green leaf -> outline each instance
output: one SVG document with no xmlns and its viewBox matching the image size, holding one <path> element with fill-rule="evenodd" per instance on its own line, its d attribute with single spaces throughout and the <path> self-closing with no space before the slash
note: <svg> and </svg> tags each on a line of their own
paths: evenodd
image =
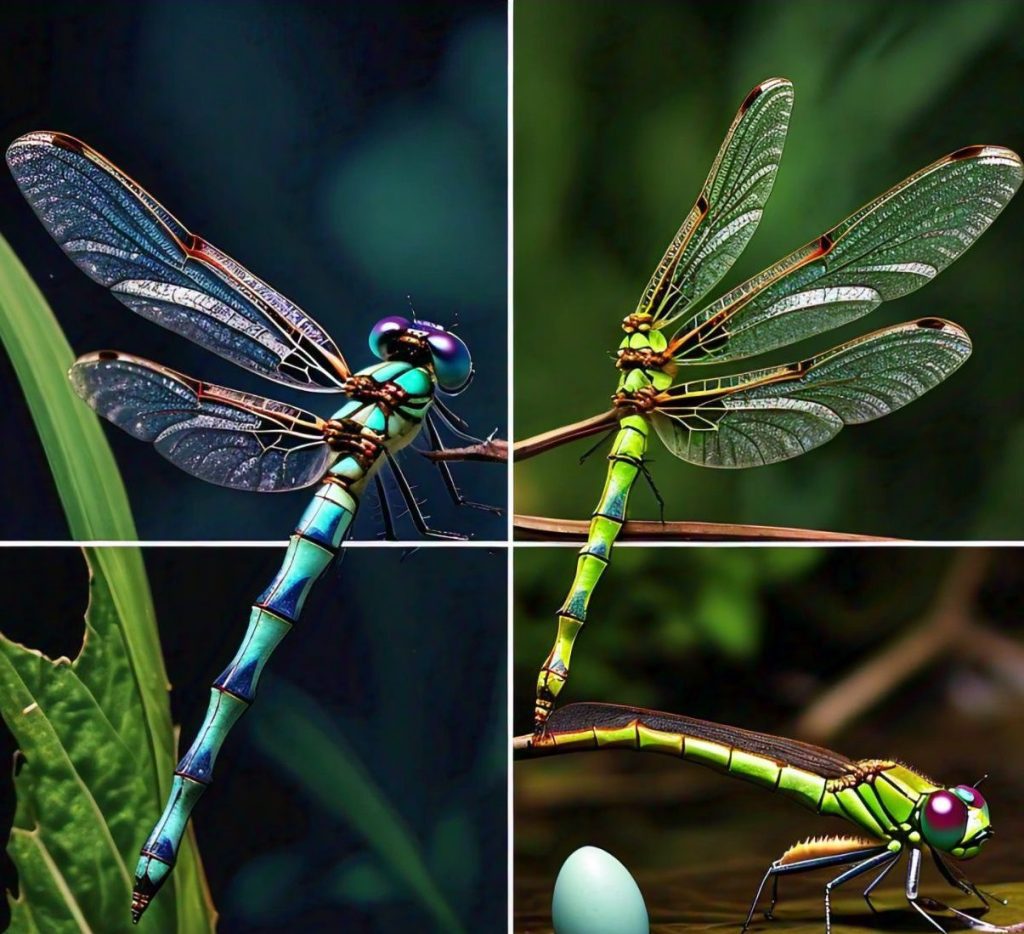
<svg viewBox="0 0 1024 934">
<path fill-rule="evenodd" d="M 409 897 L 416 897 L 442 930 L 456 934 L 465 929 L 428 867 L 419 842 L 398 811 L 376 784 L 354 750 L 320 707 L 302 691 L 277 681 L 274 692 L 266 694 L 260 718 L 254 722 L 251 735 L 262 752 L 283 770 L 297 779 L 324 810 L 359 833 L 379 859 L 381 867 L 408 890 Z M 309 762 L 318 763 L 314 770 L 304 766 Z M 288 743 L 282 744 L 281 737 L 288 737 Z"/>
<path fill-rule="evenodd" d="M 112 454 L 95 415 L 77 398 L 66 375 L 75 357 L 45 299 L 7 243 L 0 236 L 0 338 L 13 365 L 48 459 L 72 538 L 79 540 L 135 540 L 137 535 L 123 483 Z"/>
<path fill-rule="evenodd" d="M 129 647 L 139 627 L 156 628 L 140 554 L 134 549 L 108 548 L 85 551 L 92 575 L 82 648 L 76 660 L 54 659 L 0 635 L 0 712 L 18 743 L 20 767 L 15 778 L 17 806 L 9 851 L 19 873 L 19 897 L 10 899 L 13 931 L 131 930 L 129 909 L 133 872 L 139 849 L 162 805 L 173 766 L 173 739 L 166 696 L 166 681 L 159 655 L 141 655 L 150 664 L 136 665 Z M 155 898 L 145 924 L 152 931 L 202 932 L 212 930 L 212 913 L 192 839 L 183 848 L 173 879 L 174 895 Z M 147 705 L 161 713 L 155 722 L 148 718 Z"/>
<path fill-rule="evenodd" d="M 86 556 L 92 572 L 84 645 L 76 661 L 54 660 L 0 636 L 0 710 L 25 760 L 16 778 L 18 801 L 9 849 L 19 873 L 20 896 L 12 901 L 12 931 L 115 930 L 128 927 L 131 880 L 138 849 L 163 806 L 175 761 L 175 743 L 157 627 L 141 553 L 135 548 L 91 549 Z M 0 337 L 12 362 L 41 439 L 73 538 L 80 540 L 134 540 L 136 532 L 120 474 L 96 417 L 75 396 L 65 376 L 73 354 L 49 306 L 5 241 L 0 236 Z M 151 931 L 199 932 L 212 929 L 215 918 L 192 835 L 182 845 L 172 882 L 153 904 L 143 924 Z"/>
</svg>

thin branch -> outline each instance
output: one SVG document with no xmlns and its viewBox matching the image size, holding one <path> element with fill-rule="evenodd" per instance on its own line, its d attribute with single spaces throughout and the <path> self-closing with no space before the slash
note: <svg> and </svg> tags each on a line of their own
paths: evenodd
<svg viewBox="0 0 1024 934">
<path fill-rule="evenodd" d="M 836 733 L 852 720 L 880 701 L 899 685 L 959 643 L 972 631 L 971 614 L 975 596 L 982 583 L 992 556 L 986 549 L 967 548 L 957 553 L 930 609 L 918 624 L 825 692 L 813 702 L 795 723 L 795 735 L 821 742 Z"/>
<path fill-rule="evenodd" d="M 477 461 L 506 463 L 508 459 L 508 444 L 505 440 L 491 438 L 469 446 L 431 451 L 422 451 L 423 456 L 433 461 Z"/>
<path fill-rule="evenodd" d="M 718 541 L 755 542 L 759 541 L 792 542 L 806 541 L 873 542 L 899 541 L 882 537 L 797 528 L 688 521 L 661 522 L 652 520 L 627 520 L 619 536 L 620 540 L 701 542 Z M 521 540 L 557 542 L 583 542 L 587 537 L 590 522 L 524 515 L 515 515 L 514 528 Z"/>
<path fill-rule="evenodd" d="M 605 413 L 513 443 L 513 456 L 516 461 L 522 461 L 559 446 L 608 430 L 616 425 L 621 413 L 614 408 Z"/>
</svg>

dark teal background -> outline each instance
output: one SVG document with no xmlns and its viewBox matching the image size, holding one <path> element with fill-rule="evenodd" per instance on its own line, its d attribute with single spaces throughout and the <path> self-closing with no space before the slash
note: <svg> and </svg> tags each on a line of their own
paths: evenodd
<svg viewBox="0 0 1024 934">
<path fill-rule="evenodd" d="M 329 330 L 354 367 L 372 362 L 365 342 L 373 322 L 386 315 L 407 313 L 410 299 L 419 316 L 458 327 L 473 353 L 478 375 L 470 390 L 451 403 L 478 435 L 506 429 L 506 15 L 504 3 L 423 3 L 213 2 L 18 3 L 4 11 L 4 54 L 0 60 L 0 146 L 31 129 L 58 129 L 82 138 L 143 184 L 190 228 L 230 254 L 295 301 Z M 41 227 L 5 170 L 0 173 L 0 230 L 43 290 L 77 354 L 107 348 L 131 352 L 200 378 L 270 395 L 328 416 L 338 407 L 336 398 L 288 390 L 254 376 L 133 315 L 73 266 Z M 215 488 L 187 476 L 128 436 L 109 430 L 142 539 L 284 539 L 304 508 L 305 494 L 262 496 Z M 0 538 L 63 539 L 67 531 L 31 421 L 6 358 L 0 361 L 0 390 L 8 407 L 0 475 L 8 501 L 27 505 L 0 515 Z M 504 537 L 504 519 L 452 508 L 436 472 L 411 453 L 403 458 L 435 524 L 492 539 Z M 501 506 L 507 489 L 503 470 L 489 465 L 466 465 L 456 471 L 471 498 Z M 378 529 L 370 508 L 357 521 L 355 537 L 372 538 Z"/>
<path fill-rule="evenodd" d="M 774 74 L 788 77 L 795 84 L 795 105 L 779 176 L 758 233 L 719 291 L 736 284 L 824 231 L 870 199 L 945 153 L 975 142 L 1024 148 L 1024 117 L 1020 92 L 1024 52 L 1024 6 L 1003 0 L 824 3 L 807 0 L 707 3 L 545 2 L 522 0 L 515 5 L 514 39 L 515 434 L 520 438 L 605 411 L 617 377 L 609 356 L 621 338 L 620 321 L 635 305 L 658 259 L 696 197 L 734 112 L 752 85 Z M 949 317 L 968 329 L 975 354 L 951 379 L 911 406 L 873 424 L 851 428 L 822 448 L 787 463 L 735 472 L 702 469 L 677 460 L 654 440 L 651 469 L 673 519 L 763 523 L 930 539 L 1024 538 L 1024 397 L 1019 386 L 1024 324 L 1020 282 L 1024 202 L 1019 196 L 974 247 L 934 282 L 851 326 L 768 356 L 766 362 L 785 362 L 882 326 L 924 316 Z M 575 463 L 584 443 L 529 461 L 516 471 L 516 512 L 575 518 L 588 518 L 599 494 L 606 463 L 599 454 L 581 468 Z M 630 515 L 656 519 L 657 507 L 647 489 L 635 492 Z"/>
</svg>

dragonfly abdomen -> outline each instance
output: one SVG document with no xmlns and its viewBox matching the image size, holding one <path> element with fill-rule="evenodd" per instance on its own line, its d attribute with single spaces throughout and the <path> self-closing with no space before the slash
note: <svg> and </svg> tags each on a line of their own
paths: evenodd
<svg viewBox="0 0 1024 934">
<path fill-rule="evenodd" d="M 625 521 L 629 493 L 642 467 L 647 445 L 649 426 L 644 417 L 633 415 L 623 418 L 608 457 L 609 465 L 605 486 L 600 500 L 591 520 L 587 542 L 579 553 L 576 572 L 570 592 L 558 613 L 558 630 L 555 643 L 538 676 L 535 712 L 535 729 L 539 731 L 553 708 L 555 700 L 567 678 L 574 640 L 585 621 L 590 597 L 610 559 L 612 547 Z"/>
</svg>

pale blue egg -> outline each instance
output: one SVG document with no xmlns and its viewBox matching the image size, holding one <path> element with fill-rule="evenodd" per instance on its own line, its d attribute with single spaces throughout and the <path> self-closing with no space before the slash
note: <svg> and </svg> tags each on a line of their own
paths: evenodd
<svg viewBox="0 0 1024 934">
<path fill-rule="evenodd" d="M 572 853 L 563 864 L 556 879 L 552 902 L 552 919 L 556 934 L 649 934 L 649 922 L 644 899 L 636 882 L 622 863 L 604 850 L 586 845 Z"/>
</svg>

